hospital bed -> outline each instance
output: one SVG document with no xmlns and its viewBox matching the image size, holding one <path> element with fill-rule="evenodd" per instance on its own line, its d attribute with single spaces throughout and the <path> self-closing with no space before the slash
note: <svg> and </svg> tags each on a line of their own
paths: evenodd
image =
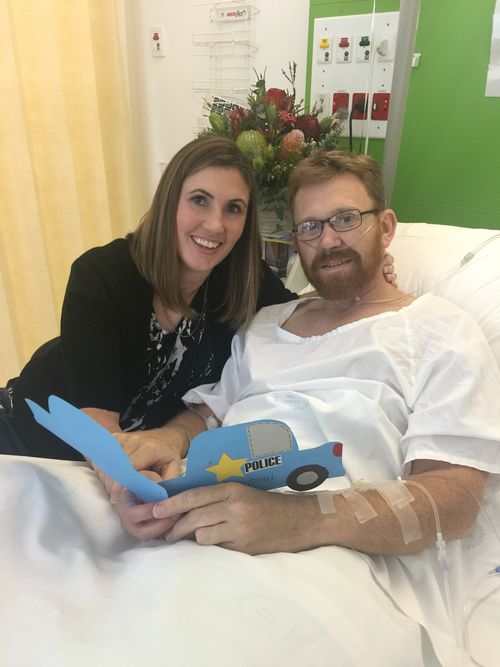
<svg viewBox="0 0 500 667">
<path fill-rule="evenodd" d="M 495 570 L 500 564 L 500 491 L 491 486 L 472 535 L 448 545 L 448 572 L 439 567 L 434 549 L 401 559 L 365 556 L 344 548 L 325 547 L 296 554 L 281 553 L 253 557 L 216 547 L 201 547 L 188 540 L 171 546 L 160 540 L 140 543 L 124 533 L 94 473 L 82 463 L 4 456 L 0 460 L 0 666 L 4 667 L 131 667 L 146 665 L 198 666 L 302 665 L 351 667 L 421 667 L 473 665 L 500 666 L 500 575 Z M 394 254 L 399 287 L 416 295 L 428 290 L 452 300 L 474 315 L 481 325 L 500 364 L 500 234 L 494 231 L 415 223 L 400 224 L 390 250 Z M 298 261 L 292 265 L 287 284 L 296 291 L 307 285 Z"/>
</svg>

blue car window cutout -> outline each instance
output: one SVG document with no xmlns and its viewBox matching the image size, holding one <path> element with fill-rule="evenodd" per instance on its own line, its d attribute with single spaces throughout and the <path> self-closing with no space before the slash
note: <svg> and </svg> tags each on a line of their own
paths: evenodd
<svg viewBox="0 0 500 667">
<path fill-rule="evenodd" d="M 344 476 L 345 472 L 342 462 L 343 445 L 339 442 L 330 442 L 305 450 L 299 450 L 295 437 L 289 427 L 283 422 L 276 420 L 261 420 L 214 429 L 201 433 L 192 440 L 187 459 L 185 473 L 181 476 L 157 483 L 145 477 L 135 470 L 116 439 L 110 433 L 91 418 L 67 402 L 55 396 L 50 396 L 48 402 L 48 412 L 32 401 L 26 400 L 36 421 L 58 436 L 144 502 L 154 502 L 191 488 L 229 481 L 242 483 L 264 490 L 287 486 L 295 491 L 307 491 L 315 488 L 330 477 Z"/>
</svg>

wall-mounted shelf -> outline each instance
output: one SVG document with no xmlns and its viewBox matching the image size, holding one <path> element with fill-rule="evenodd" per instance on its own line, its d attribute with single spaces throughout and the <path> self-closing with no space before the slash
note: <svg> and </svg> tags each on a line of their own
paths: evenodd
<svg viewBox="0 0 500 667">
<path fill-rule="evenodd" d="M 208 114 L 213 105 L 221 103 L 223 108 L 228 110 L 236 105 L 244 105 L 253 80 L 254 56 L 258 49 L 254 40 L 254 31 L 255 17 L 259 12 L 258 8 L 246 2 L 209 2 L 208 24 L 211 28 L 210 32 L 193 33 L 192 38 L 194 54 L 200 64 L 198 74 L 199 78 L 192 83 L 193 98 L 199 97 L 202 114 L 199 118 L 199 125 L 196 130 L 196 134 L 208 125 Z"/>
<path fill-rule="evenodd" d="M 255 46 L 251 43 L 248 31 L 241 31 L 219 32 L 195 34 L 192 37 L 193 44 L 197 46 L 205 46 L 212 47 L 215 45 L 233 43 L 249 46 Z"/>
</svg>

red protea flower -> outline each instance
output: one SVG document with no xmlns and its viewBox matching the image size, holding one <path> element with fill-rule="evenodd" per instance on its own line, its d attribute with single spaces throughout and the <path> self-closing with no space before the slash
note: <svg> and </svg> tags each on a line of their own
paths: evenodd
<svg viewBox="0 0 500 667">
<path fill-rule="evenodd" d="M 285 125 L 290 125 L 294 126 L 295 125 L 296 117 L 294 114 L 288 111 L 284 110 L 280 110 L 278 113 L 279 123 L 280 127 L 284 126 Z"/>
<path fill-rule="evenodd" d="M 280 109 L 288 96 L 286 92 L 282 89 L 275 88 L 271 88 L 266 91 L 265 96 L 265 100 L 267 104 L 274 104 Z"/>
<path fill-rule="evenodd" d="M 306 140 L 313 140 L 318 141 L 320 137 L 320 125 L 318 120 L 316 116 L 310 115 L 305 115 L 297 117 L 295 125 L 296 128 L 302 130 L 305 136 Z"/>
<path fill-rule="evenodd" d="M 303 132 L 297 128 L 284 135 L 281 142 L 280 147 L 279 157 L 284 160 L 289 159 L 296 151 L 301 151 L 305 143 L 305 137 Z"/>
<path fill-rule="evenodd" d="M 240 128 L 241 120 L 249 116 L 249 111 L 241 107 L 238 107 L 230 111 L 229 115 L 231 126 L 234 132 L 238 132 Z"/>
<path fill-rule="evenodd" d="M 293 107 L 294 98 L 288 94 L 282 89 L 275 88 L 271 88 L 266 91 L 265 96 L 265 102 L 268 104 L 274 104 L 280 110 L 291 111 Z"/>
</svg>

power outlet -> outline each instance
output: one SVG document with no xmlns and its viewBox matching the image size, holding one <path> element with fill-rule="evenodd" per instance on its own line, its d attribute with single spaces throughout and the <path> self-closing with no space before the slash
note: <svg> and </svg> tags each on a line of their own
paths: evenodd
<svg viewBox="0 0 500 667">
<path fill-rule="evenodd" d="M 390 93 L 374 93 L 372 97 L 372 101 L 371 118 L 374 120 L 383 120 L 387 122 L 388 118 L 390 99 Z"/>
<path fill-rule="evenodd" d="M 352 106 L 352 120 L 363 120 L 367 119 L 368 115 L 368 98 L 366 93 L 353 93 Z"/>
<path fill-rule="evenodd" d="M 350 96 L 348 92 L 337 92 L 333 94 L 332 111 L 333 114 L 339 113 L 340 109 L 345 109 L 347 114 L 349 107 L 349 98 Z"/>
</svg>

